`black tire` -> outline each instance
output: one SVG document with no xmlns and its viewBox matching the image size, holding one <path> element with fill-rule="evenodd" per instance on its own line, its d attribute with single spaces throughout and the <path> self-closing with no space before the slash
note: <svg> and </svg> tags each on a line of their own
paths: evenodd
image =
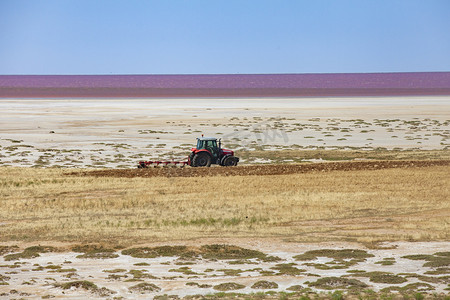
<svg viewBox="0 0 450 300">
<path fill-rule="evenodd" d="M 192 164 L 195 167 L 210 167 L 211 163 L 211 156 L 206 152 L 200 152 L 196 154 L 195 155 L 193 159 Z"/>
<path fill-rule="evenodd" d="M 233 156 L 229 156 L 225 158 L 223 162 L 223 166 L 228 167 L 232 166 L 236 166 L 239 160 L 237 160 L 239 159 Z"/>
<path fill-rule="evenodd" d="M 224 156 L 220 159 L 219 164 L 220 166 L 224 166 L 224 162 L 227 158 L 231 156 L 232 155 L 226 155 Z"/>
</svg>

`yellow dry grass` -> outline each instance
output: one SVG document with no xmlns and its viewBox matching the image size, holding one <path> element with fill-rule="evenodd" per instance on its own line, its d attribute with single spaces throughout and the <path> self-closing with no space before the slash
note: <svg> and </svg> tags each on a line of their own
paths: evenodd
<svg viewBox="0 0 450 300">
<path fill-rule="evenodd" d="M 374 242 L 389 240 L 448 240 L 450 231 L 450 194 L 449 189 L 450 167 L 427 167 L 411 169 L 390 169 L 371 171 L 341 171 L 272 176 L 250 176 L 171 178 L 122 178 L 67 176 L 63 169 L 2 168 L 0 171 L 0 241 L 43 241 L 98 242 L 127 245 L 149 242 L 210 237 L 274 237 L 292 241 L 314 242 L 335 240 L 344 241 Z"/>
<path fill-rule="evenodd" d="M 319 150 L 283 149 L 283 151 L 275 150 L 271 150 L 239 151 L 239 156 L 246 160 L 252 160 L 259 159 L 270 160 L 274 162 L 281 163 L 285 162 L 286 160 L 290 161 L 301 162 L 302 160 L 315 159 L 330 161 L 351 160 L 358 159 L 393 160 L 450 160 L 450 152 L 448 149 L 442 150 L 393 150 L 379 149 L 370 151 L 359 149 L 361 150 Z"/>
</svg>

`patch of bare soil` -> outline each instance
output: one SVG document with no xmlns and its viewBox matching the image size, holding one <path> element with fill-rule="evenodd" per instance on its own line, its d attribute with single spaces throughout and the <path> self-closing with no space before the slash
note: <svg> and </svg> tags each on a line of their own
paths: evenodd
<svg viewBox="0 0 450 300">
<path fill-rule="evenodd" d="M 105 177 L 186 177 L 217 176 L 235 176 L 239 175 L 243 176 L 258 175 L 284 175 L 300 173 L 340 171 L 375 170 L 394 168 L 416 168 L 436 166 L 446 166 L 450 165 L 450 160 L 409 160 L 407 161 L 362 161 L 340 162 L 313 163 L 303 164 L 285 164 L 263 165 L 254 165 L 231 167 L 221 167 L 199 168 L 188 167 L 182 168 L 155 168 L 133 169 L 112 169 L 67 173 L 67 175 Z"/>
</svg>

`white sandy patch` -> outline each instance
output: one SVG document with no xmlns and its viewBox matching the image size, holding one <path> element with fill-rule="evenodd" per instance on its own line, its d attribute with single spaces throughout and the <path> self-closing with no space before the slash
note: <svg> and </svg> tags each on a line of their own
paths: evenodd
<svg viewBox="0 0 450 300">
<path fill-rule="evenodd" d="M 352 147 L 367 150 L 379 147 L 409 149 L 443 149 L 449 146 L 450 132 L 450 97 L 367 97 L 363 98 L 278 98 L 254 99 L 138 99 L 101 100 L 97 99 L 13 100 L 0 100 L 0 110 L 2 114 L 2 125 L 0 129 L 0 163 L 4 165 L 23 166 L 54 166 L 77 167 L 91 166 L 102 167 L 135 167 L 137 160 L 157 158 L 185 160 L 190 148 L 195 145 L 195 138 L 202 134 L 223 139 L 224 145 L 238 151 L 244 149 L 306 149 L 320 147 L 331 149 Z"/>
</svg>

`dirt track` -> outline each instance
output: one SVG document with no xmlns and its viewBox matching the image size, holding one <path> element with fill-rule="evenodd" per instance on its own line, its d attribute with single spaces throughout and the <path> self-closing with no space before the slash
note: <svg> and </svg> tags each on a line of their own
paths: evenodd
<svg viewBox="0 0 450 300">
<path fill-rule="evenodd" d="M 270 175 L 281 175 L 314 172 L 346 171 L 367 170 L 375 170 L 391 168 L 412 168 L 436 166 L 446 166 L 450 165 L 450 160 L 413 161 L 362 161 L 340 162 L 312 163 L 305 164 L 251 165 L 247 166 L 227 167 L 193 168 L 192 167 L 180 168 L 157 168 L 135 169 L 111 169 L 82 172 L 71 172 L 66 175 L 75 175 L 104 177 L 184 177 L 219 176 L 229 176 Z"/>
</svg>

